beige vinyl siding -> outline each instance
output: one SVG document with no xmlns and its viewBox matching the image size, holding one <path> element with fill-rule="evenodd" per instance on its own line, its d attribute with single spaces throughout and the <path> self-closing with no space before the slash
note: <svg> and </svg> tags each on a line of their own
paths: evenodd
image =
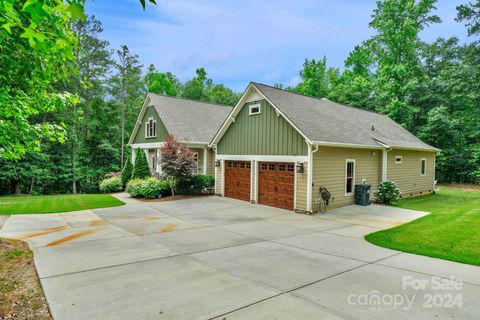
<svg viewBox="0 0 480 320">
<path fill-rule="evenodd" d="M 146 107 L 146 109 L 138 129 L 133 140 L 133 143 L 141 143 L 158 142 L 162 142 L 168 134 L 166 129 L 164 125 L 160 119 L 157 112 L 153 106 Z M 145 130 L 147 120 L 152 117 L 156 120 L 156 137 L 148 138 L 145 137 L 145 133 L 146 129 Z"/>
<path fill-rule="evenodd" d="M 307 211 L 307 179 L 308 163 L 306 162 L 304 163 L 303 164 L 304 168 L 304 172 L 302 173 L 296 173 L 297 177 L 296 178 L 296 200 L 295 209 L 298 210 L 303 211 Z"/>
<path fill-rule="evenodd" d="M 215 153 L 213 149 L 209 148 L 208 150 L 207 148 L 207 161 L 206 174 L 212 176 L 216 175 L 215 174 L 215 164 L 214 166 L 215 158 Z"/>
<path fill-rule="evenodd" d="M 223 166 L 225 162 L 223 161 L 221 161 L 221 166 L 219 167 L 215 167 L 215 194 L 219 195 L 223 195 L 223 187 L 222 174 Z"/>
<path fill-rule="evenodd" d="M 402 197 L 406 197 L 422 193 L 427 193 L 432 192 L 435 178 L 435 152 L 417 151 L 393 149 L 388 154 L 387 179 L 394 182 L 402 193 Z M 425 176 L 421 176 L 421 159 L 426 158 L 426 172 Z M 402 164 L 395 164 L 395 156 L 402 156 Z"/>
<path fill-rule="evenodd" d="M 315 204 L 315 200 L 319 198 L 319 188 L 323 187 L 327 188 L 333 198 L 330 202 L 329 209 L 351 204 L 354 202 L 354 195 L 345 196 L 346 160 L 349 159 L 355 160 L 355 183 L 361 183 L 363 179 L 367 179 L 367 183 L 372 185 L 372 196 L 381 181 L 381 150 L 326 147 L 319 147 L 318 151 L 313 154 L 313 184 L 312 211 L 318 211 L 318 204 Z"/>
<path fill-rule="evenodd" d="M 256 115 L 249 115 L 249 107 L 252 103 L 245 104 L 240 111 L 217 145 L 217 154 L 221 155 L 225 154 L 230 155 L 287 155 L 294 156 L 307 155 L 308 151 L 305 139 L 282 117 L 278 114 L 273 107 L 264 100 L 256 103 L 261 103 L 261 113 Z"/>
</svg>

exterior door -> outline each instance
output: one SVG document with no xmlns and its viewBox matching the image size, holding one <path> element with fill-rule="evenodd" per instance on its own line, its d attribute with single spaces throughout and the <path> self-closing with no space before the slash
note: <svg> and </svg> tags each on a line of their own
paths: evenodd
<svg viewBox="0 0 480 320">
<path fill-rule="evenodd" d="M 225 161 L 225 191 L 225 196 L 241 200 L 250 201 L 250 181 L 251 161 Z"/>
<path fill-rule="evenodd" d="M 259 179 L 258 183 L 259 193 L 258 203 L 285 209 L 293 210 L 294 204 L 294 182 L 295 172 L 294 174 L 295 167 L 294 163 L 261 162 L 258 169 Z"/>
</svg>

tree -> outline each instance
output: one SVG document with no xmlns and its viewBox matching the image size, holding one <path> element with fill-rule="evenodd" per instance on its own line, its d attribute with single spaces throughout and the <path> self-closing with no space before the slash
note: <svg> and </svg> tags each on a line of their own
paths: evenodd
<svg viewBox="0 0 480 320">
<path fill-rule="evenodd" d="M 314 59 L 310 60 L 306 59 L 303 65 L 303 68 L 300 72 L 300 77 L 302 78 L 302 82 L 297 85 L 295 90 L 299 93 L 310 96 L 317 97 L 326 97 L 328 92 L 329 86 L 328 80 L 327 69 L 326 65 L 327 61 L 325 56 L 317 61 Z"/>
<path fill-rule="evenodd" d="M 136 154 L 134 166 L 132 172 L 131 179 L 143 179 L 151 176 L 151 174 L 144 150 L 138 148 L 135 153 Z"/>
<path fill-rule="evenodd" d="M 172 96 L 177 96 L 177 88 L 173 82 L 172 82 L 167 73 L 162 73 L 158 72 L 152 64 L 148 67 L 148 71 L 144 79 L 147 88 L 147 92 L 157 93 L 158 94 Z"/>
<path fill-rule="evenodd" d="M 235 93 L 230 89 L 221 84 L 217 84 L 210 87 L 206 89 L 206 100 L 214 103 L 226 105 L 233 106 L 237 103 L 240 98 L 240 95 Z"/>
<path fill-rule="evenodd" d="M 126 121 L 134 118 L 141 105 L 143 86 L 141 74 L 141 70 L 142 66 L 139 61 L 138 55 L 131 54 L 127 46 L 123 44 L 117 52 L 117 60 L 115 63 L 116 73 L 110 80 L 110 92 L 118 103 L 120 107 L 121 117 L 121 132 L 120 165 L 123 168 L 124 159 L 126 123 L 132 123 L 128 121 Z"/>
<path fill-rule="evenodd" d="M 191 177 L 196 165 L 194 154 L 183 144 L 178 142 L 174 135 L 168 135 L 165 140 L 163 147 L 161 149 L 162 154 L 161 161 L 162 171 L 164 176 L 170 183 L 172 194 L 173 196 L 177 181 Z"/>
<path fill-rule="evenodd" d="M 480 34 L 480 0 L 475 1 L 477 2 L 457 6 L 457 16 L 455 20 L 459 22 L 465 22 L 469 36 L 476 35 Z"/>
<path fill-rule="evenodd" d="M 131 179 L 133 171 L 132 161 L 130 157 L 128 157 L 126 161 L 123 169 L 121 174 L 121 178 L 122 186 L 125 187 L 130 179 Z"/>
</svg>

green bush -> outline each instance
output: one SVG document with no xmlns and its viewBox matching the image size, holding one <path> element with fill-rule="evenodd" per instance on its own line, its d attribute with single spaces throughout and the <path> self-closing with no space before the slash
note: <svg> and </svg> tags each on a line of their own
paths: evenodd
<svg viewBox="0 0 480 320">
<path fill-rule="evenodd" d="M 192 177 L 192 187 L 194 191 L 203 191 L 201 190 L 212 188 L 214 185 L 215 180 L 214 177 L 200 173 Z"/>
<path fill-rule="evenodd" d="M 168 181 L 156 179 L 157 178 L 149 178 L 147 179 L 134 179 L 129 181 L 126 188 L 127 193 L 129 193 L 131 197 L 139 198 L 143 197 L 148 198 L 155 198 L 159 194 L 165 195 L 169 194 L 170 190 L 170 186 Z"/>
<path fill-rule="evenodd" d="M 130 157 L 129 156 L 126 160 L 126 162 L 123 169 L 121 173 L 121 178 L 122 186 L 125 187 L 132 176 L 133 167 L 132 162 Z"/>
<path fill-rule="evenodd" d="M 151 174 L 147 159 L 146 158 L 145 153 L 142 149 L 138 148 L 136 151 L 136 156 L 134 165 L 132 173 L 131 179 L 143 179 L 149 177 L 151 177 Z"/>
<path fill-rule="evenodd" d="M 123 186 L 120 177 L 113 177 L 105 179 L 100 183 L 99 187 L 100 191 L 105 193 L 118 192 L 123 190 Z"/>
<path fill-rule="evenodd" d="M 383 181 L 379 186 L 375 194 L 375 200 L 384 204 L 390 204 L 397 201 L 400 198 L 401 194 L 400 190 L 399 190 L 394 182 L 390 181 Z"/>
</svg>

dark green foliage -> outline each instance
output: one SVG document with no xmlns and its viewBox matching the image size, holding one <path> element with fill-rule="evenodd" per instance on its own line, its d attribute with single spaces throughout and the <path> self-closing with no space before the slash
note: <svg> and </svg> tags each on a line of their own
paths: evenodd
<svg viewBox="0 0 480 320">
<path fill-rule="evenodd" d="M 170 194 L 170 185 L 168 181 L 162 180 L 157 179 L 152 177 L 147 179 L 134 179 L 130 181 L 127 185 L 126 189 L 127 193 L 129 193 L 131 197 L 140 198 L 144 197 L 145 198 L 156 198 L 160 194 L 163 196 Z"/>
<path fill-rule="evenodd" d="M 119 192 L 123 190 L 123 187 L 122 182 L 120 177 L 110 177 L 112 178 L 105 179 L 100 183 L 99 188 L 100 191 L 106 193 Z"/>
<path fill-rule="evenodd" d="M 132 176 L 133 168 L 132 161 L 130 157 L 129 156 L 126 160 L 124 167 L 121 174 L 121 178 L 122 186 L 125 187 Z"/>
<path fill-rule="evenodd" d="M 135 153 L 136 154 L 134 166 L 133 167 L 131 179 L 143 179 L 149 177 L 151 177 L 151 173 L 149 167 L 148 162 L 146 158 L 145 152 L 141 149 L 137 149 Z"/>
<path fill-rule="evenodd" d="M 214 177 L 200 173 L 194 176 L 193 175 L 192 181 L 193 179 L 192 187 L 194 191 L 203 191 L 201 190 L 212 188 L 214 185 L 215 181 Z"/>
<path fill-rule="evenodd" d="M 379 186 L 376 192 L 375 193 L 375 200 L 378 202 L 385 204 L 391 204 L 395 202 L 400 198 L 401 194 L 400 190 L 399 190 L 394 182 L 390 181 L 383 181 Z"/>
</svg>

